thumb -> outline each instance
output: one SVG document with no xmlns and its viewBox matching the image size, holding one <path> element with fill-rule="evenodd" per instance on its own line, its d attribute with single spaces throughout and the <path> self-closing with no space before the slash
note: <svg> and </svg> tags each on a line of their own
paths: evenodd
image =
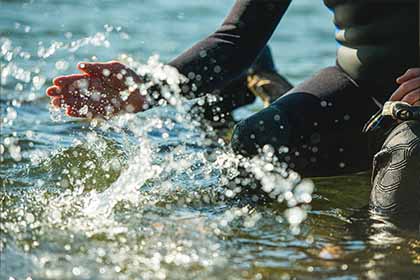
<svg viewBox="0 0 420 280">
<path fill-rule="evenodd" d="M 77 64 L 77 68 L 81 71 L 87 74 L 94 75 L 102 74 L 102 72 L 104 68 L 104 66 L 99 63 L 84 62 L 80 62 Z"/>
<path fill-rule="evenodd" d="M 110 61 L 108 62 L 80 62 L 77 66 L 79 70 L 85 73 L 90 75 L 99 77 L 102 76 L 107 77 L 111 75 L 112 74 L 116 74 L 120 73 L 124 75 L 126 75 L 128 71 L 132 71 L 131 70 L 127 68 L 121 63 L 117 61 Z M 125 72 L 122 71 L 125 70 Z"/>
</svg>

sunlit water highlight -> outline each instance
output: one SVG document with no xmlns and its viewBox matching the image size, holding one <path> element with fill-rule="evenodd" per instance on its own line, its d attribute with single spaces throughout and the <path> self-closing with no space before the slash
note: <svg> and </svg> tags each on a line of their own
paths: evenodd
<svg viewBox="0 0 420 280">
<path fill-rule="evenodd" d="M 313 183 L 272 165 L 268 148 L 263 159 L 246 160 L 234 156 L 219 134 L 188 112 L 195 101 L 186 101 L 177 96 L 179 75 L 160 64 L 154 53 L 159 53 L 163 62 L 215 28 L 230 4 L 205 0 L 182 3 L 162 1 L 128 1 L 122 5 L 100 1 L 73 1 L 71 5 L 46 1 L 30 2 L 0 1 L 1 117 L 1 176 L 0 279 L 294 279 L 357 279 L 417 279 L 420 274 L 420 242 L 417 230 L 402 230 L 392 224 L 368 215 L 366 209 L 369 191 L 368 174 L 328 179 L 315 179 L 316 190 L 312 195 Z M 65 117 L 58 111 L 50 110 L 43 92 L 54 76 L 71 73 L 78 60 L 107 60 L 120 58 L 135 69 L 153 74 L 155 83 L 166 82 L 170 84 L 171 106 L 156 108 L 140 114 L 122 116 L 111 121 L 86 122 Z M 319 2 L 299 0 L 292 8 L 282 26 L 283 30 L 275 35 L 271 43 L 282 72 L 296 82 L 323 66 L 333 63 L 334 49 L 328 15 Z M 319 43 L 319 49 L 295 48 L 306 40 Z M 84 11 L 84 25 L 80 26 L 80 11 Z M 260 198 L 261 193 L 271 194 L 271 198 Z"/>
</svg>

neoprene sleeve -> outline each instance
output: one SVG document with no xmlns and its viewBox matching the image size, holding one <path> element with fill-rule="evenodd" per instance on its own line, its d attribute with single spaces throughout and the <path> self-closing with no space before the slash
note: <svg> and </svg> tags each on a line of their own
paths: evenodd
<svg viewBox="0 0 420 280">
<path fill-rule="evenodd" d="M 339 44 L 337 52 L 337 64 L 354 80 L 360 82 L 373 83 L 385 89 L 374 96 L 383 101 L 398 87 L 394 80 L 408 69 L 419 65 L 418 57 L 419 33 L 419 18 L 418 14 L 419 0 L 324 0 L 324 4 L 334 12 L 334 23 L 338 29 L 336 39 Z M 226 87 L 229 83 L 238 78 L 250 67 L 267 43 L 292 0 L 237 0 L 228 16 L 218 30 L 169 63 L 190 79 L 188 86 L 183 89 L 194 98 Z"/>
<path fill-rule="evenodd" d="M 194 95 L 193 97 L 200 96 L 215 89 L 224 87 L 231 81 L 239 77 L 255 60 L 266 45 L 292 0 L 237 0 L 228 16 L 218 30 L 183 53 L 168 64 L 176 68 L 190 80 L 190 85 L 195 84 Z"/>
</svg>

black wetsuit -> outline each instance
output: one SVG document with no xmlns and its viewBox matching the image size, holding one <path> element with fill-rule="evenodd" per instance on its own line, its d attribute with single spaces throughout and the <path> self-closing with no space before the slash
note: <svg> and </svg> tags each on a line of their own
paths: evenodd
<svg viewBox="0 0 420 280">
<path fill-rule="evenodd" d="M 419 66 L 419 37 L 418 0 L 323 0 L 334 13 L 334 22 L 337 27 L 336 39 L 340 45 L 337 54 L 337 65 L 322 70 L 313 77 L 292 89 L 265 109 L 238 124 L 232 140 L 232 146 L 235 151 L 248 155 L 256 154 L 258 148 L 268 143 L 277 149 L 283 146 L 289 147 L 290 151 L 284 158 L 291 166 L 307 176 L 333 175 L 367 169 L 372 161 L 366 136 L 361 133 L 362 126 L 378 108 L 372 97 L 384 102 L 397 87 L 394 79 L 410 68 Z M 217 31 L 169 63 L 190 79 L 189 84 L 184 86 L 184 91 L 195 97 L 208 93 L 221 94 L 226 99 L 234 100 L 230 104 L 241 104 L 241 92 L 229 91 L 224 90 L 243 76 L 265 47 L 273 32 L 290 4 L 291 0 L 237 0 L 231 12 Z"/>
</svg>

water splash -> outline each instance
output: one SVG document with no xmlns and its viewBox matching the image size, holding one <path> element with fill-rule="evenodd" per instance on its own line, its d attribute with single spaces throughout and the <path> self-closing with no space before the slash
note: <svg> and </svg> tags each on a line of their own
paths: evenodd
<svg viewBox="0 0 420 280">
<path fill-rule="evenodd" d="M 136 115 L 128 114 L 106 122 L 97 120 L 87 122 L 70 120 L 59 110 L 50 110 L 52 123 L 68 129 L 55 136 L 45 136 L 35 127 L 30 131 L 19 131 L 13 124 L 29 116 L 16 109 L 26 102 L 40 99 L 49 80 L 43 75 L 48 60 L 55 71 L 66 71 L 72 61 L 61 58 L 53 61 L 59 52 L 76 53 L 87 45 L 109 48 L 108 34 L 118 29 L 107 25 L 106 31 L 86 38 L 74 39 L 69 33 L 65 37 L 74 41 L 39 44 L 35 53 L 27 52 L 4 37 L 0 39 L 2 59 L 5 63 L 1 74 L 2 88 L 11 88 L 23 93 L 18 97 L 6 98 L 8 106 L 1 125 L 7 129 L 8 136 L 3 139 L 0 148 L 2 162 L 15 166 L 14 173 L 3 177 L 1 194 L 2 217 L 0 250 L 2 261 L 9 269 L 0 272 L 1 276 L 23 278 L 28 276 L 44 279 L 115 279 L 119 275 L 149 279 L 185 276 L 186 268 L 205 278 L 221 278 L 217 267 L 226 267 L 230 253 L 223 240 L 236 230 L 258 228 L 265 212 L 258 210 L 258 204 L 273 201 L 286 204 L 286 211 L 274 212 L 275 222 L 282 223 L 288 221 L 294 234 L 298 234 L 312 198 L 313 184 L 309 181 L 304 181 L 295 173 L 276 163 L 270 147 L 264 147 L 261 157 L 247 159 L 233 154 L 226 142 L 196 116 L 191 114 L 191 107 L 203 104 L 203 100 L 188 101 L 182 98 L 180 84 L 186 79 L 174 69 L 160 62 L 158 56 L 152 56 L 145 64 L 123 53 L 119 58 L 139 74 L 148 77 L 147 83 L 136 85 L 145 96 L 151 88 L 160 88 L 161 106 Z M 20 62 L 35 58 L 43 60 L 35 67 L 21 66 Z M 52 151 L 42 146 L 42 137 L 48 137 L 48 142 L 59 143 Z M 15 258 L 22 258 L 24 268 L 19 273 L 13 264 Z"/>
</svg>

